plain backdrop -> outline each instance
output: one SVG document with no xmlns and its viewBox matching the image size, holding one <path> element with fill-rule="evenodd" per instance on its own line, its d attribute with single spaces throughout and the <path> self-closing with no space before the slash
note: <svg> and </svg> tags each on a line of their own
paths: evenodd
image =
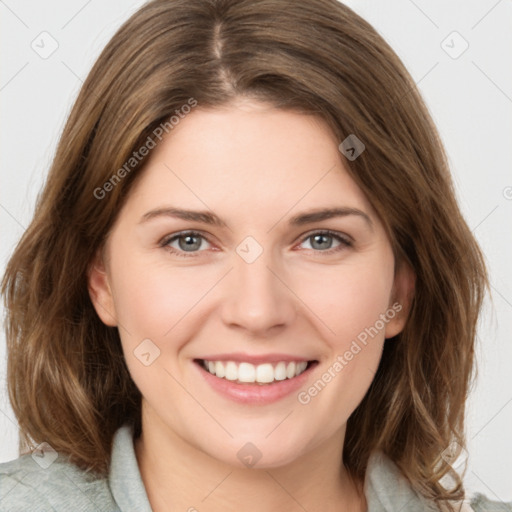
<svg viewBox="0 0 512 512">
<path fill-rule="evenodd" d="M 492 298 L 487 301 L 479 330 L 478 354 L 478 376 L 469 399 L 467 421 L 469 463 L 465 481 L 469 490 L 483 492 L 493 500 L 512 500 L 512 347 L 510 334 L 512 330 L 512 221 L 512 65 L 512 2 L 505 0 L 457 1 L 427 0 L 351 0 L 346 3 L 373 25 L 395 50 L 410 71 L 436 122 L 447 150 L 461 207 L 468 223 L 484 250 L 490 271 Z M 36 197 L 47 173 L 61 130 L 82 82 L 102 49 L 117 29 L 143 2 L 126 0 L 59 0 L 31 1 L 0 0 L 0 35 L 2 47 L 0 82 L 1 132 L 0 160 L 1 168 L 0 213 L 1 238 L 0 253 L 2 274 L 9 255 L 31 219 Z M 0 343 L 0 462 L 16 458 L 18 443 L 17 425 L 5 392 L 5 338 L 2 331 Z"/>
</svg>

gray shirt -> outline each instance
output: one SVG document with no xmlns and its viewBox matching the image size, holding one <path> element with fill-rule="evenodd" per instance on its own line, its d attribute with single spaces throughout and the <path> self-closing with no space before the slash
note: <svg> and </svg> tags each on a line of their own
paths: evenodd
<svg viewBox="0 0 512 512">
<path fill-rule="evenodd" d="M 70 512 L 148 512 L 152 511 L 138 467 L 134 449 L 132 427 L 127 424 L 118 429 L 113 440 L 111 465 L 107 478 L 98 478 L 70 463 L 65 456 L 49 451 L 27 454 L 7 463 L 0 464 L 0 512 Z M 364 486 L 369 512 L 430 512 L 436 509 L 413 491 L 394 463 L 380 452 L 374 452 L 369 461 Z M 476 494 L 461 510 L 481 512 L 512 512 L 512 503 L 507 504 L 489 500 L 481 494 Z M 200 512 L 200 504 L 190 503 L 192 511 L 194 507 Z"/>
</svg>

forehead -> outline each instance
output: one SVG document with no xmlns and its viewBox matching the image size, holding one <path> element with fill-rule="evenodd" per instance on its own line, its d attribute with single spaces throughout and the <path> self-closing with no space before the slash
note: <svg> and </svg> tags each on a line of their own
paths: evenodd
<svg viewBox="0 0 512 512">
<path fill-rule="evenodd" d="M 371 207 L 363 193 L 348 173 L 338 147 L 339 143 L 324 121 L 317 117 L 273 108 L 269 105 L 247 101 L 215 109 L 202 109 L 198 107 L 183 118 L 152 152 L 132 195 L 142 209 L 169 202 L 176 207 L 221 210 L 230 215 L 252 214 L 264 217 L 271 212 L 272 218 L 282 215 L 296 207 L 300 210 L 322 206 L 334 207 L 339 206 L 363 208 L 370 212 Z"/>
</svg>

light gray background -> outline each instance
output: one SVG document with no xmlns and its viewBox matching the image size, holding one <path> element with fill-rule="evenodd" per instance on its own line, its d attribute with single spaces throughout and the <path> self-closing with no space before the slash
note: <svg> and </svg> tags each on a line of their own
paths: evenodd
<svg viewBox="0 0 512 512">
<path fill-rule="evenodd" d="M 512 4 L 510 0 L 455 1 L 429 0 L 352 0 L 345 2 L 377 28 L 402 59 L 415 80 L 429 107 L 448 151 L 461 207 L 487 258 L 492 285 L 492 303 L 488 299 L 479 332 L 478 359 L 479 375 L 469 400 L 467 431 L 469 442 L 469 465 L 465 479 L 468 490 L 483 492 L 492 499 L 512 500 L 512 345 L 509 340 L 512 329 L 512 274 L 510 266 L 512 251 L 512 175 L 511 171 L 512 109 Z M 0 0 L 0 35 L 3 52 L 0 79 L 1 130 L 0 253 L 2 271 L 15 244 L 30 221 L 36 197 L 50 164 L 60 132 L 83 80 L 101 50 L 123 21 L 141 5 L 142 1 L 117 0 L 29 1 Z M 5 339 L 2 332 L 0 343 L 0 462 L 17 458 L 17 426 L 5 392 Z M 32 40 L 45 52 L 52 47 L 49 37 L 39 35 L 46 30 L 58 43 L 57 51 L 44 60 L 31 47 Z M 464 40 L 470 45 L 465 52 L 453 59 L 465 46 Z"/>
</svg>

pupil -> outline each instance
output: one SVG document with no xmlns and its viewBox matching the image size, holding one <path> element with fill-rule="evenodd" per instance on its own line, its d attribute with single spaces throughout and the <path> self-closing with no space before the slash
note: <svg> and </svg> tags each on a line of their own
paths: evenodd
<svg viewBox="0 0 512 512">
<path fill-rule="evenodd" d="M 198 244 L 197 239 L 198 241 L 199 237 L 191 235 L 187 235 L 180 238 L 180 245 L 181 248 L 186 250 L 193 249 L 198 249 L 200 246 L 200 241 Z M 185 242 L 183 245 L 181 242 L 184 238 Z M 193 241 L 196 240 L 195 242 Z"/>
<path fill-rule="evenodd" d="M 324 242 L 329 238 L 329 237 L 325 235 L 314 235 L 313 240 L 314 238 L 313 247 L 317 242 L 318 240 L 322 240 L 323 238 Z M 323 247 L 320 241 L 320 249 L 324 248 L 325 250 L 325 243 Z M 327 246 L 331 245 L 329 244 L 327 244 Z M 328 248 L 330 247 L 326 247 Z"/>
</svg>

